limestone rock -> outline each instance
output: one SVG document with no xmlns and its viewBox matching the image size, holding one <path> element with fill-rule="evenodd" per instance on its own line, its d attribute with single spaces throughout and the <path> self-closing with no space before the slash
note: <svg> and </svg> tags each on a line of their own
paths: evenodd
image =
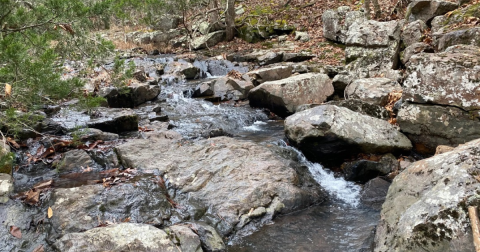
<svg viewBox="0 0 480 252">
<path fill-rule="evenodd" d="M 448 48 L 445 52 L 434 54 L 427 54 L 423 53 L 412 56 L 407 66 L 407 76 L 404 82 L 404 100 L 417 103 L 430 103 L 442 105 L 455 106 L 468 110 L 480 109 L 480 78 L 478 73 L 480 72 L 480 48 L 478 47 L 461 45 Z"/>
<path fill-rule="evenodd" d="M 169 239 L 167 234 L 162 230 L 146 224 L 128 223 L 122 223 L 104 227 L 94 228 L 82 233 L 70 233 L 65 235 L 57 241 L 55 242 L 54 246 L 60 251 L 72 252 L 79 251 L 105 251 L 105 249 L 112 251 L 139 251 L 143 252 L 152 251 L 168 251 L 173 252 L 178 251 L 176 246 Z"/>
<path fill-rule="evenodd" d="M 366 20 L 365 13 L 358 11 L 350 11 L 350 8 L 346 6 L 342 6 L 335 10 L 327 10 L 323 13 L 322 17 L 324 36 L 326 38 L 333 41 L 344 44 L 347 38 L 347 32 L 350 26 L 355 22 L 361 23 Z"/>
<path fill-rule="evenodd" d="M 259 86 L 258 85 L 268 81 L 273 81 L 287 78 L 287 77 L 291 76 L 292 72 L 292 67 L 290 66 L 277 66 L 273 67 L 267 68 L 262 68 L 252 71 L 248 72 L 247 74 L 252 82 L 255 86 Z"/>
<path fill-rule="evenodd" d="M 332 82 L 326 74 L 320 74 L 308 73 L 290 77 L 285 79 L 274 81 L 265 82 L 251 90 L 250 91 L 248 97 L 251 106 L 256 107 L 266 107 L 276 114 L 283 117 L 294 113 L 299 105 L 311 103 L 321 103 L 334 93 Z"/>
<path fill-rule="evenodd" d="M 480 47 L 480 40 L 478 39 L 480 36 L 480 27 L 472 27 L 474 28 L 456 30 L 444 33 L 445 34 L 439 33 L 433 34 L 434 38 L 434 46 L 437 51 L 443 51 L 449 47 L 455 45 L 470 45 Z"/>
<path fill-rule="evenodd" d="M 299 112 L 286 118 L 285 123 L 285 131 L 287 138 L 301 150 L 308 158 L 312 158 L 313 160 L 338 162 L 338 158 L 342 158 L 348 157 L 360 152 L 367 153 L 392 153 L 406 151 L 410 150 L 412 147 L 411 143 L 406 136 L 399 132 L 391 125 L 388 122 L 358 113 L 345 108 L 332 105 L 322 105 L 317 107 Z"/>
<path fill-rule="evenodd" d="M 384 107 L 366 102 L 362 100 L 356 99 L 346 99 L 348 100 L 331 101 L 325 104 L 340 106 L 338 107 L 344 107 L 356 112 L 373 117 L 384 120 L 388 120 L 390 118 L 389 113 Z"/>
<path fill-rule="evenodd" d="M 456 148 L 452 151 L 415 162 L 398 175 L 395 178 L 389 189 L 386 200 L 382 207 L 381 218 L 375 237 L 375 252 L 392 251 L 474 251 L 473 241 L 467 207 L 473 205 L 478 207 L 478 182 L 473 176 L 478 176 L 480 169 L 479 165 L 480 161 L 480 140 L 475 140 Z"/>
<path fill-rule="evenodd" d="M 351 99 L 359 99 L 365 102 L 381 106 L 385 106 L 388 102 L 388 93 L 395 91 L 401 91 L 402 88 L 398 82 L 385 78 L 366 78 L 364 79 L 358 79 L 349 84 L 345 91 L 346 98 Z"/>
<path fill-rule="evenodd" d="M 402 131 L 407 135 L 414 145 L 416 151 L 425 154 L 434 154 L 438 145 L 446 145 L 455 146 L 475 139 L 480 138 L 480 123 L 478 120 L 480 114 L 477 112 L 468 113 L 461 109 L 451 106 L 440 106 L 405 103 L 401 108 L 397 117 L 397 121 Z"/>
</svg>

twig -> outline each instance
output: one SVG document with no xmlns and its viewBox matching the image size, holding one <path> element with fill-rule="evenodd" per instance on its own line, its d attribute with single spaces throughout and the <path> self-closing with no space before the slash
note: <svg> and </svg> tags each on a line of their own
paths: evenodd
<svg viewBox="0 0 480 252">
<path fill-rule="evenodd" d="M 474 206 L 469 206 L 468 209 L 470 221 L 471 223 L 473 238 L 475 249 L 476 252 L 480 252 L 480 233 L 479 226 L 480 228 L 479 221 L 477 214 L 477 208 Z"/>
</svg>

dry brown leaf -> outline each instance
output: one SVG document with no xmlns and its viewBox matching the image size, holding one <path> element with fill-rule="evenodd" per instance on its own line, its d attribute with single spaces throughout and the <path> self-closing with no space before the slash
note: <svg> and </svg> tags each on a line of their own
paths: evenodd
<svg viewBox="0 0 480 252">
<path fill-rule="evenodd" d="M 41 244 L 35 248 L 32 252 L 44 252 L 44 248 L 42 244 Z"/>
<path fill-rule="evenodd" d="M 22 237 L 22 234 L 20 228 L 19 228 L 15 226 L 10 226 L 10 233 L 15 237 L 19 239 L 23 238 Z"/>
<path fill-rule="evenodd" d="M 5 96 L 11 96 L 12 88 L 13 87 L 9 84 L 5 84 Z"/>
<path fill-rule="evenodd" d="M 36 205 L 38 203 L 40 194 L 40 190 L 37 190 L 33 189 L 29 191 L 28 191 L 26 195 L 26 199 L 24 201 L 29 204 L 32 205 Z"/>
<path fill-rule="evenodd" d="M 19 149 L 20 147 L 20 146 L 15 140 L 10 137 L 7 137 L 7 141 L 16 149 Z"/>
<path fill-rule="evenodd" d="M 53 211 L 51 207 L 48 207 L 47 213 L 47 217 L 50 219 L 53 215 Z"/>
</svg>

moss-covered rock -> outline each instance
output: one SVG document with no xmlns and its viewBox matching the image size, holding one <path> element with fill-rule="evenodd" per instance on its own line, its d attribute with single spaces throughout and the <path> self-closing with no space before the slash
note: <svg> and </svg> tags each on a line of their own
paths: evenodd
<svg viewBox="0 0 480 252">
<path fill-rule="evenodd" d="M 10 152 L 10 147 L 5 142 L 5 141 L 0 140 L 0 173 L 2 173 L 11 174 L 14 157 L 14 153 Z"/>
</svg>

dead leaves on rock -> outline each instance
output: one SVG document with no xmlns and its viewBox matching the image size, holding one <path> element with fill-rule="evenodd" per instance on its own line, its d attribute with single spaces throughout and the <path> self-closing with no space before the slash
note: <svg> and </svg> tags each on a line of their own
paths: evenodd
<svg viewBox="0 0 480 252">
<path fill-rule="evenodd" d="M 387 104 L 385 105 L 385 109 L 389 112 L 390 118 L 388 121 L 390 124 L 395 125 L 397 124 L 396 116 L 393 110 L 395 103 L 402 98 L 403 91 L 401 90 L 399 91 L 393 91 L 388 94 L 387 100 Z"/>
<path fill-rule="evenodd" d="M 228 72 L 227 77 L 228 77 L 235 79 L 242 79 L 242 74 L 240 72 L 235 70 L 230 70 L 232 71 Z"/>
<path fill-rule="evenodd" d="M 10 231 L 11 235 L 12 235 L 17 238 L 20 239 L 22 238 L 22 234 L 20 228 L 15 226 L 10 226 Z"/>
<path fill-rule="evenodd" d="M 38 183 L 33 186 L 33 188 L 28 191 L 19 193 L 13 196 L 14 198 L 22 200 L 26 203 L 30 205 L 36 205 L 39 203 L 40 195 L 43 192 L 48 189 L 52 187 L 53 183 L 52 179 L 44 181 Z"/>
<path fill-rule="evenodd" d="M 104 178 L 100 181 L 98 181 L 98 183 L 102 183 L 105 188 L 109 188 L 113 186 L 127 181 L 133 178 L 133 177 L 139 172 L 135 169 L 128 168 L 120 172 L 118 168 L 113 169 L 102 172 L 100 173 L 103 174 L 108 174 L 112 175 Z"/>
</svg>

